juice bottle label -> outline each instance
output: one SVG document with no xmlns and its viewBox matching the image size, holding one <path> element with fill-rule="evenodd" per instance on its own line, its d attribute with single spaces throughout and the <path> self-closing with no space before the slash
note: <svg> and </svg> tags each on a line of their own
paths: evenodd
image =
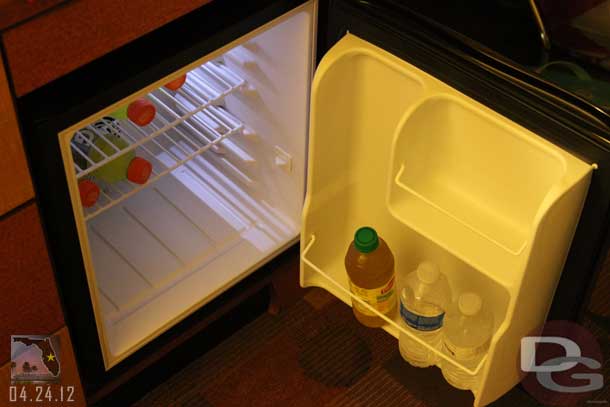
<svg viewBox="0 0 610 407">
<path fill-rule="evenodd" d="M 351 292 L 380 313 L 386 314 L 393 309 L 396 300 L 395 297 L 394 276 L 387 283 L 380 287 L 371 289 L 362 288 L 354 284 L 350 280 L 350 288 Z M 372 312 L 367 308 L 356 301 L 352 301 L 353 307 L 362 314 L 369 316 L 375 316 L 376 314 Z"/>
<path fill-rule="evenodd" d="M 405 307 L 401 301 L 400 307 L 400 311 L 401 317 L 406 324 L 411 327 L 417 330 L 424 331 L 432 331 L 441 328 L 442 326 L 445 313 L 443 312 L 437 315 L 433 316 L 422 316 L 410 311 Z"/>
</svg>

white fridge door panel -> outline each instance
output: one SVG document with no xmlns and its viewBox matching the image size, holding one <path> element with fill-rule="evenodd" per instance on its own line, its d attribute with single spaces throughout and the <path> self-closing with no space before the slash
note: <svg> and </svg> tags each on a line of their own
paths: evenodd
<svg viewBox="0 0 610 407">
<path fill-rule="evenodd" d="M 436 349 L 442 363 L 456 365 L 472 377 L 475 405 L 486 405 L 499 397 L 519 382 L 518 360 L 521 337 L 530 334 L 544 322 L 573 236 L 588 188 L 593 167 L 408 63 L 353 35 L 347 34 L 326 55 L 318 67 L 312 86 L 307 187 L 301 238 L 301 285 L 323 287 L 348 304 L 360 300 L 350 293 L 343 258 L 357 228 L 366 225 L 374 227 L 387 242 L 394 254 L 398 279 L 415 269 L 420 261 L 431 260 L 438 264 L 449 280 L 454 298 L 462 291 L 478 292 L 494 316 L 494 334 L 486 356 L 476 368 L 468 368 Z M 388 323 L 383 328 L 396 337 L 404 331 L 399 316 L 379 315 Z"/>
</svg>

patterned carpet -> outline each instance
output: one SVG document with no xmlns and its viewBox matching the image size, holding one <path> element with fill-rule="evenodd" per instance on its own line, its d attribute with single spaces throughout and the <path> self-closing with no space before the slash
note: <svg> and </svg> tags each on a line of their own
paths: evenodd
<svg viewBox="0 0 610 407">
<path fill-rule="evenodd" d="M 365 328 L 355 321 L 350 308 L 320 289 L 312 289 L 300 301 L 277 316 L 263 314 L 216 347 L 191 363 L 136 403 L 133 407 L 161 406 L 166 407 L 205 407 L 286 406 L 302 407 L 317 406 L 352 407 L 374 406 L 429 407 L 449 406 L 453 407 L 472 406 L 473 398 L 470 392 L 456 390 L 445 382 L 438 368 L 416 369 L 403 362 L 398 352 L 396 340 L 382 330 Z M 491 406 L 496 407 L 528 407 L 539 405 L 518 387 Z M 601 338 L 605 357 L 606 379 L 610 368 L 610 343 L 608 331 L 591 321 L 590 328 Z M 602 401 L 610 399 L 609 386 L 595 394 L 596 405 L 610 405 Z"/>
</svg>

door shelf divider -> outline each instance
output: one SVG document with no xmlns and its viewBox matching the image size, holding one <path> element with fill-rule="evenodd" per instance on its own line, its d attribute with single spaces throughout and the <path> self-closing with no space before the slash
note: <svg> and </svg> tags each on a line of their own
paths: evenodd
<svg viewBox="0 0 610 407">
<path fill-rule="evenodd" d="M 386 323 L 382 328 L 397 338 L 399 334 L 404 334 L 439 357 L 444 363 L 448 363 L 456 367 L 471 376 L 475 376 L 480 372 L 486 361 L 487 355 L 484 356 L 477 366 L 473 370 L 462 365 L 441 351 L 433 347 L 413 334 L 408 330 L 404 328 L 400 322 L 400 316 L 396 315 L 394 320 L 383 314 L 355 295 L 346 287 L 316 265 L 308 257 L 309 252 L 313 247 L 316 241 L 316 237 L 313 233 L 302 251 L 301 256 L 301 260 L 308 266 L 330 283 L 330 287 L 325 287 L 338 297 L 342 299 L 349 298 L 353 301 L 357 302 L 371 312 L 385 321 Z M 336 295 L 337 291 L 343 295 Z M 346 301 L 351 307 L 352 303 Z"/>
</svg>

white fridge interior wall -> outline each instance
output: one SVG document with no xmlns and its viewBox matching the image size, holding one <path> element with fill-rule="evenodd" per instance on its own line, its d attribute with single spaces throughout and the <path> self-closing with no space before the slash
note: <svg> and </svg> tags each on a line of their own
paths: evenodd
<svg viewBox="0 0 610 407">
<path fill-rule="evenodd" d="M 102 346 L 106 368 L 112 366 L 247 275 L 298 238 L 303 197 L 309 94 L 314 52 L 315 2 L 309 2 L 210 56 L 203 58 L 188 72 L 186 82 L 177 92 L 155 85 L 139 93 L 155 105 L 157 115 L 150 124 L 139 127 L 126 118 L 116 120 L 109 118 L 110 108 L 63 132 L 59 136 Z M 153 173 L 142 186 L 126 180 L 107 182 L 97 176 L 100 167 L 129 152 L 150 161 Z M 97 183 L 101 191 L 97 203 L 85 208 L 79 198 L 78 184 L 82 179 Z M 106 150 L 90 140 L 109 139 L 112 133 L 128 145 Z M 120 104 L 129 103 L 135 97 L 129 97 Z M 85 151 L 96 151 L 96 159 Z"/>
</svg>

